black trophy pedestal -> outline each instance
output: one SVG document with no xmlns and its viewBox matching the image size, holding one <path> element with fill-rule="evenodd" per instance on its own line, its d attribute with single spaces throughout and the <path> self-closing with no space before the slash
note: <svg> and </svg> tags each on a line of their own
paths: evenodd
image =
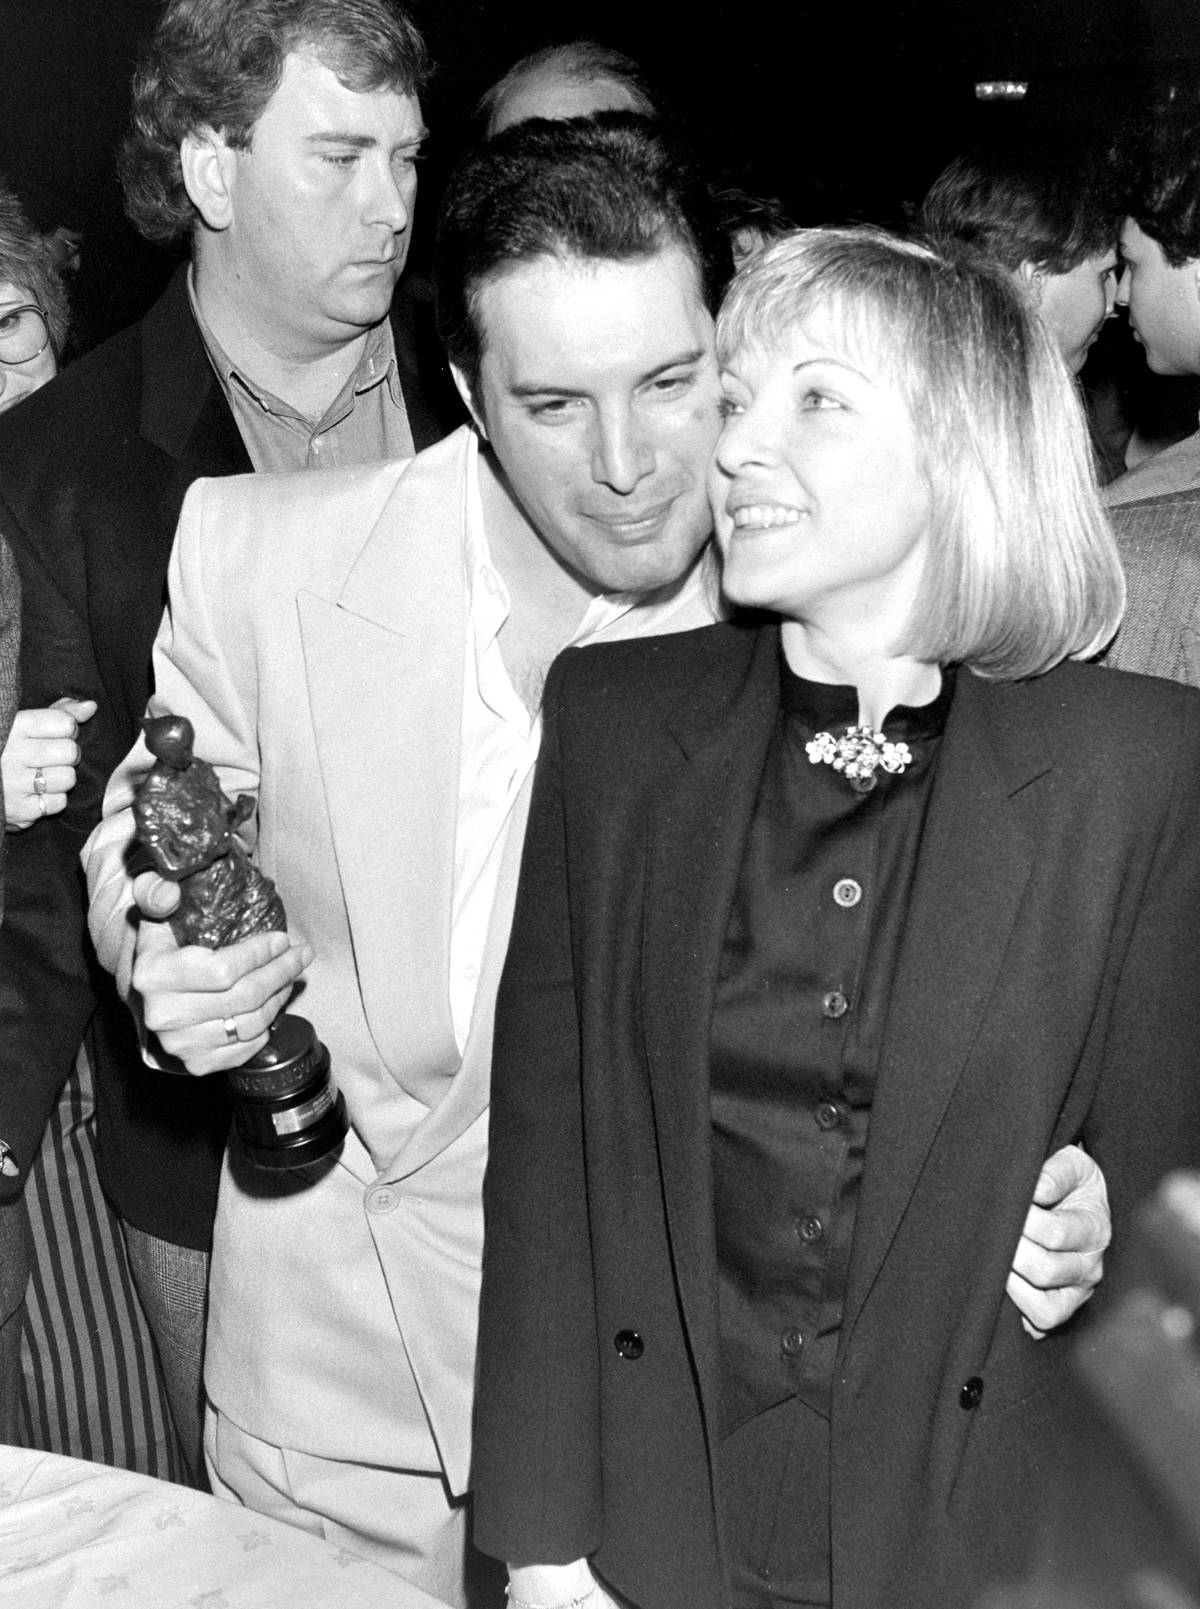
<svg viewBox="0 0 1200 1609">
<path fill-rule="evenodd" d="M 234 1101 L 234 1126 L 244 1152 L 257 1167 L 270 1170 L 291 1169 L 322 1161 L 338 1152 L 348 1131 L 344 1099 L 330 1077 L 330 1057 L 309 1022 L 301 1016 L 284 1013 L 272 1024 L 269 1044 L 243 1065 L 226 1074 Z"/>
</svg>

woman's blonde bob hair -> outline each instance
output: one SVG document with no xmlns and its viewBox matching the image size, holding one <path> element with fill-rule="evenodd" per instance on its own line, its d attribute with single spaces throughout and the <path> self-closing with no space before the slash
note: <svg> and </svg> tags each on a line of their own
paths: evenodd
<svg viewBox="0 0 1200 1609">
<path fill-rule="evenodd" d="M 717 350 L 723 367 L 743 350 L 762 352 L 785 341 L 793 328 L 817 313 L 835 331 L 846 358 L 869 376 L 878 376 L 904 397 L 921 446 L 932 506 L 929 556 L 912 619 L 895 651 L 931 661 L 963 663 L 982 676 L 1008 681 L 1043 673 L 1065 658 L 1090 658 L 1114 636 L 1124 605 L 1124 579 L 1114 540 L 1097 494 L 1081 407 L 1067 369 L 1036 312 L 1005 272 L 975 259 L 946 256 L 873 227 L 796 230 L 751 258 L 734 279 L 717 321 Z"/>
</svg>

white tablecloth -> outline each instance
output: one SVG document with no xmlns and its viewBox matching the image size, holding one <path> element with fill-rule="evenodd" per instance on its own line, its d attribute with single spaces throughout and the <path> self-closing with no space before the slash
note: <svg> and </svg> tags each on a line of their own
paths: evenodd
<svg viewBox="0 0 1200 1609">
<path fill-rule="evenodd" d="M 318 1538 L 231 1503 L 172 1484 L 78 1460 L 0 1445 L 0 1604 L 5 1609 L 447 1609 L 443 1603 L 382 1568 Z"/>
</svg>

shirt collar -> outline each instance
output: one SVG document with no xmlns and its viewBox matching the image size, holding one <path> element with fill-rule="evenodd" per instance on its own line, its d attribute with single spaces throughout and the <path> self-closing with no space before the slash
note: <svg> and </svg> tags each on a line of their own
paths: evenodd
<svg viewBox="0 0 1200 1609">
<path fill-rule="evenodd" d="M 235 383 L 267 413 L 294 416 L 297 410 L 265 388 L 236 366 L 225 351 L 204 316 L 195 290 L 194 265 L 188 265 L 187 282 L 190 305 L 214 370 L 226 391 Z M 332 406 L 349 393 L 360 394 L 385 380 L 393 403 L 401 406 L 402 400 L 390 318 L 370 328 L 356 368 Z"/>
<path fill-rule="evenodd" d="M 797 675 L 788 665 L 781 647 L 780 655 L 781 705 L 789 720 L 808 733 L 853 726 L 858 723 L 858 692 L 854 686 L 820 683 Z M 922 706 L 898 705 L 891 710 L 883 723 L 884 734 L 893 742 L 903 741 L 910 744 L 939 737 L 944 731 L 954 692 L 956 666 L 943 667 L 941 686 L 935 699 Z"/>
</svg>

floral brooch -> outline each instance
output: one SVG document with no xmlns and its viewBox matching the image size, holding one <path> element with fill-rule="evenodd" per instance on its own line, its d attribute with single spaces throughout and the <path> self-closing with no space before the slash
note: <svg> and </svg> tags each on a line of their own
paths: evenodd
<svg viewBox="0 0 1200 1609">
<path fill-rule="evenodd" d="M 852 784 L 874 786 L 876 770 L 880 768 L 889 773 L 902 773 L 913 758 L 905 742 L 892 742 L 866 725 L 850 726 L 842 737 L 835 738 L 828 732 L 821 732 L 805 746 L 811 763 L 826 763 L 845 775 Z"/>
</svg>

